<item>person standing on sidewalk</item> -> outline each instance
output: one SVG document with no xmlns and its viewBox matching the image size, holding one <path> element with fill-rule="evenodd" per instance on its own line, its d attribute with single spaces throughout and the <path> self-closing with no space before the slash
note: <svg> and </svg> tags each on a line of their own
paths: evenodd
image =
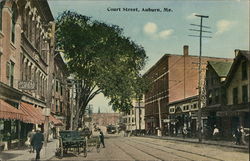
<svg viewBox="0 0 250 161">
<path fill-rule="evenodd" d="M 216 140 L 218 140 L 219 134 L 219 130 L 216 126 L 215 124 L 213 132 L 213 138 Z"/>
<path fill-rule="evenodd" d="M 104 135 L 100 128 L 97 130 L 99 130 L 99 134 L 100 142 L 102 143 L 103 147 L 104 148 L 105 148 L 104 139 Z"/>
<path fill-rule="evenodd" d="M 28 132 L 28 137 L 27 141 L 29 142 L 30 152 L 31 154 L 31 152 L 34 153 L 34 145 L 32 143 L 32 139 L 35 133 L 34 127 L 31 132 L 30 130 L 29 134 Z"/>
<path fill-rule="evenodd" d="M 36 160 L 39 160 L 40 158 L 40 152 L 42 148 L 44 139 L 44 135 L 41 133 L 41 129 L 39 128 L 38 128 L 32 139 L 32 143 L 34 147 L 34 148 L 36 151 Z"/>
<path fill-rule="evenodd" d="M 188 133 L 187 128 L 185 125 L 182 130 L 183 138 L 185 139 Z"/>
</svg>

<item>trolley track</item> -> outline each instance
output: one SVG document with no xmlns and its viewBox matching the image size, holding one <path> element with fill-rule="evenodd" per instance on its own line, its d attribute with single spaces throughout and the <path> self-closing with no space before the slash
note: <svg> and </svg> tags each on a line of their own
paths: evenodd
<svg viewBox="0 0 250 161">
<path fill-rule="evenodd" d="M 184 150 L 183 149 L 175 148 L 168 146 L 155 143 L 150 141 L 148 142 L 145 141 L 143 142 L 129 139 L 128 141 L 133 142 L 131 143 L 135 143 L 135 142 L 140 144 L 145 145 L 147 146 L 152 148 L 166 152 L 168 152 L 159 148 L 151 147 L 153 146 L 149 146 L 147 145 L 155 145 L 161 147 L 163 147 L 173 150 L 180 152 L 182 152 L 195 155 L 206 158 L 206 159 L 210 159 L 216 161 L 214 160 L 219 161 L 224 161 L 224 160 L 213 157 L 206 155 L 193 152 Z M 183 159 L 187 159 L 191 160 L 190 158 L 185 158 Z M 177 154 L 171 153 L 175 155 Z"/>
</svg>

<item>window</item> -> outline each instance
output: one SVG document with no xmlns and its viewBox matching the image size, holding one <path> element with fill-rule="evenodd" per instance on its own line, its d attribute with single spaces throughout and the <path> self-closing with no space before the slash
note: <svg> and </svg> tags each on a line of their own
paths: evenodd
<svg viewBox="0 0 250 161">
<path fill-rule="evenodd" d="M 2 29 L 2 15 L 4 2 L 0 2 L 0 32 Z"/>
<path fill-rule="evenodd" d="M 238 89 L 237 88 L 233 88 L 233 104 L 238 104 Z"/>
<path fill-rule="evenodd" d="M 212 103 L 212 91 L 210 89 L 208 92 L 208 105 L 211 105 Z"/>
<path fill-rule="evenodd" d="M 58 92 L 59 88 L 59 83 L 56 79 L 56 92 Z"/>
<path fill-rule="evenodd" d="M 247 78 L 247 62 L 245 61 L 243 62 L 242 63 L 242 80 L 246 80 Z"/>
<path fill-rule="evenodd" d="M 215 89 L 215 102 L 216 104 L 219 103 L 219 88 Z"/>
<path fill-rule="evenodd" d="M 15 4 L 15 2 L 12 7 L 12 14 L 11 23 L 12 21 L 11 26 L 11 39 L 12 43 L 15 43 L 15 28 L 17 16 L 17 8 Z"/>
<path fill-rule="evenodd" d="M 63 102 L 60 102 L 60 111 L 62 114 L 63 110 Z"/>
<path fill-rule="evenodd" d="M 242 101 L 243 103 L 247 103 L 248 101 L 248 91 L 247 87 L 249 86 L 245 85 L 243 86 L 242 87 Z"/>
<path fill-rule="evenodd" d="M 63 87 L 61 83 L 60 94 L 63 95 Z"/>
<path fill-rule="evenodd" d="M 58 106 L 59 102 L 60 101 L 56 100 L 56 112 L 58 112 Z"/>
<path fill-rule="evenodd" d="M 13 87 L 14 81 L 14 64 L 11 60 L 10 62 L 7 62 L 6 67 L 6 75 L 9 82 L 9 84 L 12 88 Z"/>
</svg>

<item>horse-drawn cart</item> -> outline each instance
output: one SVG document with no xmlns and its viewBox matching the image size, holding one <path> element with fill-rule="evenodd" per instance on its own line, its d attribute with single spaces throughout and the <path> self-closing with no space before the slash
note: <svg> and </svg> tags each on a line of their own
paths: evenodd
<svg viewBox="0 0 250 161">
<path fill-rule="evenodd" d="M 59 134 L 60 134 L 59 141 L 59 146 L 57 150 L 57 155 L 61 157 L 63 157 L 64 153 L 67 153 L 69 149 L 70 150 L 77 150 L 79 156 L 80 152 L 83 152 L 85 158 L 87 155 L 86 144 L 86 140 L 84 136 L 82 135 L 80 131 L 71 131 L 65 130 L 67 131 L 60 131 Z"/>
</svg>

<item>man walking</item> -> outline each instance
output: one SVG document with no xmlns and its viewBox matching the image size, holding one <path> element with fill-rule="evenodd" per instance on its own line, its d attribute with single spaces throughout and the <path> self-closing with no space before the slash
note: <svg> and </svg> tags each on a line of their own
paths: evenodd
<svg viewBox="0 0 250 161">
<path fill-rule="evenodd" d="M 99 134 L 100 142 L 102 143 L 103 147 L 104 148 L 105 148 L 104 139 L 104 135 L 102 131 L 101 130 L 100 128 L 99 130 Z"/>
<path fill-rule="evenodd" d="M 34 148 L 36 151 L 36 160 L 39 160 L 40 158 L 40 152 L 42 148 L 44 139 L 44 135 L 41 133 L 41 129 L 39 128 L 38 128 L 32 139 L 32 143 L 34 147 Z"/>
</svg>

